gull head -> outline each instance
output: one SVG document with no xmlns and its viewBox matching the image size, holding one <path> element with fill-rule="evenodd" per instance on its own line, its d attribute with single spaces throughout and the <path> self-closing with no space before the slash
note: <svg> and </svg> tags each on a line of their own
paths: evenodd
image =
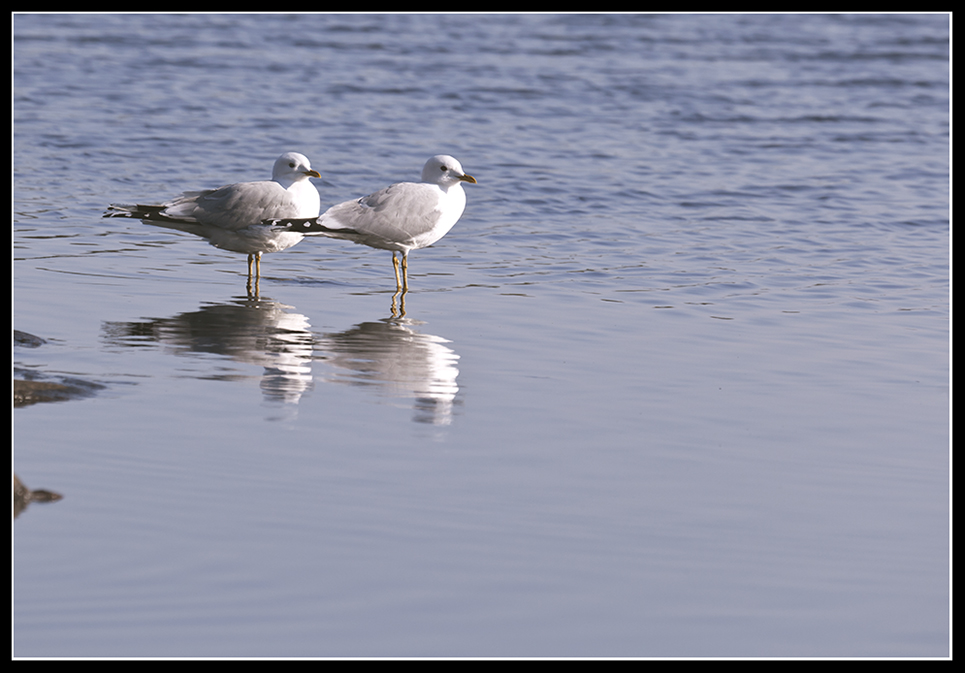
<svg viewBox="0 0 965 673">
<path fill-rule="evenodd" d="M 310 161 L 302 154 L 295 152 L 289 152 L 280 156 L 275 162 L 272 173 L 272 179 L 287 187 L 296 182 L 306 180 L 310 177 L 321 177 L 317 171 L 311 169 Z"/>
<path fill-rule="evenodd" d="M 430 158 L 426 163 L 422 172 L 422 182 L 436 184 L 445 189 L 452 185 L 461 182 L 467 182 L 475 184 L 476 180 L 472 176 L 465 174 L 460 163 L 453 157 L 446 155 L 437 155 Z"/>
</svg>

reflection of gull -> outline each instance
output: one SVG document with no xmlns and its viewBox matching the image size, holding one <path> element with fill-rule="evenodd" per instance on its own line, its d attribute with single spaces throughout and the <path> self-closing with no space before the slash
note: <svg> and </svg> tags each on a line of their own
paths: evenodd
<svg viewBox="0 0 965 673">
<path fill-rule="evenodd" d="M 364 197 L 333 206 L 316 219 L 285 218 L 275 223 L 279 230 L 344 239 L 375 248 L 391 251 L 397 284 L 397 291 L 407 291 L 407 256 L 410 251 L 427 247 L 442 238 L 458 221 L 465 208 L 466 198 L 462 182 L 477 183 L 473 177 L 464 173 L 459 162 L 451 156 L 438 155 L 430 158 L 424 166 L 420 183 L 405 182 L 397 183 Z M 401 278 L 396 253 L 401 253 Z"/>
<path fill-rule="evenodd" d="M 459 389 L 456 380 L 459 372 L 456 363 L 460 357 L 444 344 L 450 343 L 441 337 L 420 333 L 396 321 L 362 323 L 344 332 L 323 335 L 316 340 L 316 348 L 331 354 L 322 358 L 337 370 L 323 377 L 332 382 L 379 388 L 388 396 L 400 398 L 415 398 L 415 421 L 445 426 L 451 422 L 453 402 Z"/>
<path fill-rule="evenodd" d="M 302 154 L 290 152 L 280 156 L 274 164 L 271 181 L 237 183 L 210 190 L 186 192 L 179 197 L 161 205 L 112 205 L 105 217 L 123 217 L 138 218 L 153 224 L 186 232 L 205 238 L 215 247 L 248 255 L 248 275 L 252 276 L 252 261 L 256 267 L 256 277 L 260 276 L 260 260 L 262 253 L 281 251 L 293 246 L 302 240 L 302 234 L 274 229 L 261 223 L 268 218 L 297 217 L 317 217 L 320 210 L 320 199 L 317 189 L 307 179 L 321 176 L 317 171 L 312 170 L 308 159 Z"/>
<path fill-rule="evenodd" d="M 197 311 L 179 314 L 171 318 L 152 319 L 141 322 L 105 323 L 104 330 L 108 341 L 117 345 L 136 347 L 147 341 L 162 343 L 180 355 L 211 353 L 226 356 L 236 361 L 265 367 L 260 383 L 266 400 L 297 404 L 303 392 L 311 386 L 312 337 L 306 316 L 288 311 L 291 307 L 269 300 L 249 297 L 232 303 L 206 305 Z M 229 379 L 242 377 L 222 372 L 214 373 L 205 371 L 204 377 Z"/>
</svg>

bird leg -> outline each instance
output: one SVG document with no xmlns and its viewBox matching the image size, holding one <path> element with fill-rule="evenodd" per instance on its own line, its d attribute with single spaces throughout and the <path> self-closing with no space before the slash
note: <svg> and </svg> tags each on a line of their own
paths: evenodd
<svg viewBox="0 0 965 673">
<path fill-rule="evenodd" d="M 261 252 L 252 254 L 248 254 L 248 277 L 246 287 L 249 296 L 258 296 L 259 292 L 260 268 L 260 262 Z M 255 266 L 254 285 L 252 283 L 252 267 L 253 261 Z"/>
<path fill-rule="evenodd" d="M 248 276 L 251 277 L 252 275 L 252 266 L 254 261 L 255 277 L 260 278 L 260 263 L 262 252 L 257 252 L 248 254 Z"/>
<path fill-rule="evenodd" d="M 392 253 L 392 258 L 396 281 L 397 281 L 397 293 L 404 288 L 400 279 L 399 262 L 396 256 L 396 252 L 394 250 Z M 405 259 L 403 256 L 403 264 Z"/>
</svg>

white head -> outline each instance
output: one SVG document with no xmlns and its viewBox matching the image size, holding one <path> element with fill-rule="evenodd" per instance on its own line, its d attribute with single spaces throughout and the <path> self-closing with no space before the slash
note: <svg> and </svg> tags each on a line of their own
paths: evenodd
<svg viewBox="0 0 965 673">
<path fill-rule="evenodd" d="M 301 154 L 296 152 L 289 152 L 280 156 L 275 162 L 272 173 L 272 179 L 280 184 L 287 189 L 293 183 L 306 180 L 310 177 L 321 177 L 317 171 L 312 170 L 308 158 Z"/>
<path fill-rule="evenodd" d="M 422 182 L 436 184 L 445 189 L 462 181 L 475 184 L 476 180 L 472 176 L 465 174 L 460 163 L 453 157 L 446 155 L 435 155 L 427 161 L 422 172 Z"/>
</svg>

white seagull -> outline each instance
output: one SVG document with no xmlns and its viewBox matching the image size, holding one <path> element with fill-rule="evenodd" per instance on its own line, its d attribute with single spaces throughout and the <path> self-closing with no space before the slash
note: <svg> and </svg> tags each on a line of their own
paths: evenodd
<svg viewBox="0 0 965 673">
<path fill-rule="evenodd" d="M 407 256 L 410 251 L 427 247 L 442 238 L 457 222 L 465 209 L 466 198 L 462 182 L 477 183 L 473 177 L 466 174 L 457 160 L 447 155 L 437 155 L 429 159 L 423 167 L 421 183 L 404 182 L 391 185 L 370 195 L 333 206 L 317 218 L 279 218 L 271 220 L 272 229 L 304 235 L 317 235 L 348 240 L 375 248 L 391 251 L 397 284 L 396 291 L 408 291 Z M 397 253 L 401 253 L 401 278 Z"/>
<path fill-rule="evenodd" d="M 309 181 L 310 177 L 320 178 L 320 174 L 311 168 L 309 160 L 301 153 L 289 152 L 278 157 L 273 167 L 272 180 L 231 184 L 215 189 L 189 192 L 161 205 L 111 205 L 104 217 L 124 217 L 141 219 L 152 224 L 193 234 L 206 239 L 215 247 L 248 255 L 248 273 L 250 281 L 253 260 L 256 268 L 256 278 L 260 277 L 260 261 L 262 253 L 281 251 L 298 244 L 304 236 L 296 231 L 285 231 L 264 224 L 264 220 L 271 218 L 315 218 L 320 213 L 320 198 L 317 189 Z"/>
</svg>

